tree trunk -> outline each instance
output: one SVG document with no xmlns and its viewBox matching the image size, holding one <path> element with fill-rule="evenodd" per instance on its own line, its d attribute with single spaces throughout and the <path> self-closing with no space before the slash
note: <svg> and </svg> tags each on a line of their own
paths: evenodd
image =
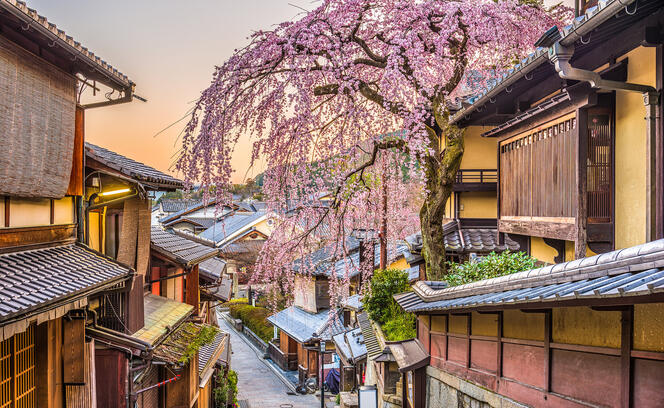
<svg viewBox="0 0 664 408">
<path fill-rule="evenodd" d="M 453 191 L 453 187 L 461 162 L 464 150 L 463 131 L 455 126 L 446 125 L 444 129 L 436 132 L 436 139 L 440 141 L 444 137 L 444 148 L 439 157 L 431 156 L 425 159 L 424 165 L 427 180 L 426 184 L 427 190 L 424 202 L 420 212 L 421 227 L 423 243 L 422 254 L 426 261 L 427 280 L 440 280 L 446 275 L 445 249 L 443 229 L 443 220 L 445 216 L 445 207 Z"/>
</svg>

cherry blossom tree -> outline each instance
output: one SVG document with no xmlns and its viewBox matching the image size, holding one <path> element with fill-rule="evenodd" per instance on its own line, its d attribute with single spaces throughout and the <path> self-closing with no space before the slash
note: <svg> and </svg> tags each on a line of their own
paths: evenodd
<svg viewBox="0 0 664 408">
<path fill-rule="evenodd" d="M 316 8 L 270 30 L 254 32 L 247 46 L 238 50 L 222 65 L 216 68 L 210 86 L 201 93 L 184 133 L 178 167 L 189 180 L 217 186 L 228 185 L 232 174 L 231 160 L 237 141 L 249 140 L 253 147 L 250 161 L 262 160 L 267 166 L 263 188 L 272 208 L 280 214 L 278 229 L 265 246 L 258 269 L 267 275 L 291 274 L 282 266 L 317 246 L 323 238 L 344 244 L 344 238 L 352 228 L 377 228 L 389 212 L 389 234 L 394 237 L 412 227 L 421 228 L 429 279 L 439 279 L 445 272 L 445 252 L 442 225 L 446 206 L 464 150 L 463 132 L 448 122 L 452 105 L 484 84 L 482 79 L 500 72 L 530 51 L 543 30 L 569 17 L 567 8 L 545 9 L 539 1 L 491 0 L 321 0 Z M 417 223 L 412 216 L 413 191 L 419 191 L 423 197 Z M 321 190 L 330 192 L 330 201 L 319 200 Z M 216 188 L 217 196 L 223 195 L 223 189 Z M 385 196 L 390 200 L 385 210 Z"/>
</svg>

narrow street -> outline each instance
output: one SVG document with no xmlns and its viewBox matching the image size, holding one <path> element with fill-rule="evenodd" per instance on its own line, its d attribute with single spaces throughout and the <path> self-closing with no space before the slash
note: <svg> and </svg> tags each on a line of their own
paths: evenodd
<svg viewBox="0 0 664 408">
<path fill-rule="evenodd" d="M 247 341 L 235 332 L 223 318 L 218 318 L 220 328 L 230 333 L 232 351 L 231 366 L 238 374 L 238 401 L 247 400 L 249 408 L 314 408 L 319 406 L 320 402 L 314 395 L 289 395 L 290 390 L 273 372 L 247 342 Z"/>
</svg>

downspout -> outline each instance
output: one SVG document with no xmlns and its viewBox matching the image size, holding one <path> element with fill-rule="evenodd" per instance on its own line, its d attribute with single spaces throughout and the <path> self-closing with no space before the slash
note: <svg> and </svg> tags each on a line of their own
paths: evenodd
<svg viewBox="0 0 664 408">
<path fill-rule="evenodd" d="M 557 41 L 549 50 L 549 57 L 560 77 L 565 79 L 588 82 L 592 88 L 619 91 L 637 92 L 642 94 L 646 111 L 645 119 L 647 128 L 646 135 L 647 150 L 646 199 L 647 204 L 646 219 L 646 241 L 652 241 L 656 236 L 656 193 L 655 189 L 656 173 L 656 157 L 657 115 L 659 100 L 659 92 L 652 86 L 603 79 L 598 73 L 592 71 L 580 69 L 571 66 L 570 61 L 574 53 L 574 45 L 564 46 Z"/>
</svg>

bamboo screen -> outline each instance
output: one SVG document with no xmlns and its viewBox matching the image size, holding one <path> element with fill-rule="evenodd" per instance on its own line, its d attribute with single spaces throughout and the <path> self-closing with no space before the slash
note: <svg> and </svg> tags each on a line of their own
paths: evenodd
<svg viewBox="0 0 664 408">
<path fill-rule="evenodd" d="M 76 95 L 76 79 L 4 38 L 0 36 L 0 137 L 2 141 L 0 145 L 0 195 L 29 197 L 62 198 L 68 190 L 74 150 Z"/>
<path fill-rule="evenodd" d="M 36 406 L 35 377 L 35 357 L 34 334 L 34 326 L 30 326 L 25 332 L 16 335 L 9 339 L 5 340 L 0 343 L 0 371 L 1 375 L 0 384 L 0 408 L 31 408 Z"/>
<path fill-rule="evenodd" d="M 547 217 L 570 218 L 575 216 L 576 208 L 575 192 L 576 186 L 576 142 L 575 138 L 576 118 L 574 112 L 501 142 L 500 147 L 500 218 L 519 217 Z"/>
</svg>

